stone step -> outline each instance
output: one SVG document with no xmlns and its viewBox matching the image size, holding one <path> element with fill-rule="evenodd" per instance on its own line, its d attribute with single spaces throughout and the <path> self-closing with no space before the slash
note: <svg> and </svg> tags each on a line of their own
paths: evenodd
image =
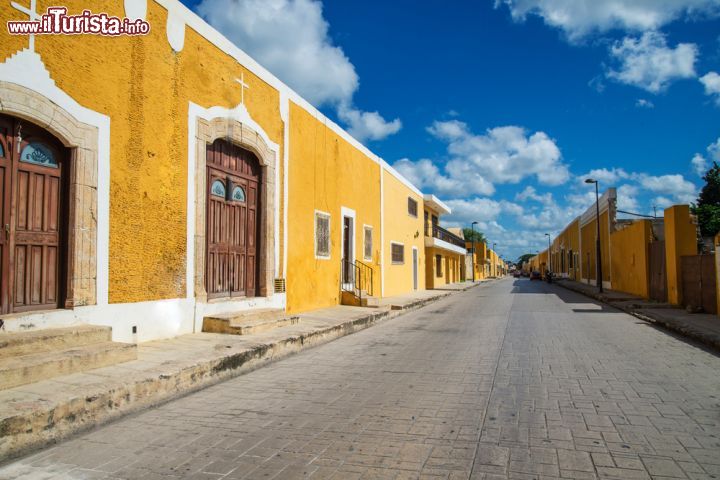
<svg viewBox="0 0 720 480">
<path fill-rule="evenodd" d="M 352 292 L 342 291 L 341 294 L 341 304 L 351 306 L 359 306 L 363 307 L 376 308 L 380 306 L 380 301 L 378 297 L 370 296 L 363 292 L 362 296 L 358 296 Z"/>
<path fill-rule="evenodd" d="M 242 335 L 248 335 L 260 333 L 273 329 L 297 324 L 299 321 L 299 315 L 287 314 L 283 309 L 260 309 L 256 310 L 248 310 L 237 312 L 231 312 L 206 316 L 203 320 L 203 332 Z"/>
<path fill-rule="evenodd" d="M 18 356 L 58 350 L 65 350 L 70 348 L 110 341 L 112 334 L 112 327 L 85 325 L 79 325 L 70 327 L 27 331 L 21 332 L 0 333 L 0 359 Z"/>
<path fill-rule="evenodd" d="M 380 305 L 380 299 L 376 297 L 370 296 L 363 296 L 361 299 L 361 306 L 365 307 L 374 308 L 378 308 Z"/>
<path fill-rule="evenodd" d="M 137 345 L 106 341 L 99 343 L 78 346 L 67 349 L 12 357 L 4 359 L 0 362 L 0 390 L 50 379 L 56 377 L 103 367 L 137 359 Z"/>
</svg>

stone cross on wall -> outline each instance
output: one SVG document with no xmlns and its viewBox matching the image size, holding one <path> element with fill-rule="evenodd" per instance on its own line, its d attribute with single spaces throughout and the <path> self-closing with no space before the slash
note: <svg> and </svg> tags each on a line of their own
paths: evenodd
<svg viewBox="0 0 720 480">
<path fill-rule="evenodd" d="M 244 72 L 241 72 L 241 77 L 235 80 L 241 85 L 241 104 L 245 105 L 244 104 L 244 95 L 245 89 L 249 89 L 251 87 L 246 83 L 244 81 Z"/>
<path fill-rule="evenodd" d="M 37 12 L 37 0 L 30 0 L 30 6 L 31 7 L 27 8 L 15 2 L 11 2 L 12 7 L 29 16 L 29 21 L 39 21 L 41 17 Z M 35 35 L 30 34 L 29 39 L 29 50 L 34 52 L 35 40 Z"/>
</svg>

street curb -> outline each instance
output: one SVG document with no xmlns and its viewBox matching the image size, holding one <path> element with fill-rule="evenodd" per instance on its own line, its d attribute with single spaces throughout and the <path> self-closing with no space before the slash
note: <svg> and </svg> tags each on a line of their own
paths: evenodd
<svg viewBox="0 0 720 480">
<path fill-rule="evenodd" d="M 0 464 L 77 434 L 118 419 L 129 414 L 160 405 L 219 383 L 234 378 L 305 350 L 360 331 L 387 320 L 398 317 L 422 307 L 479 285 L 475 284 L 455 292 L 445 291 L 434 296 L 405 304 L 399 309 L 390 309 L 372 312 L 360 318 L 304 334 L 290 336 L 276 342 L 256 345 L 250 348 L 206 361 L 175 371 L 155 373 L 126 384 L 91 393 L 71 394 L 62 401 L 31 410 L 20 411 L 13 415 L 0 419 Z"/>
<path fill-rule="evenodd" d="M 681 335 L 698 342 L 720 353 L 720 339 L 714 336 L 709 336 L 704 332 L 685 325 L 679 325 L 665 320 L 641 313 L 635 310 L 613 303 L 600 294 L 591 294 L 581 289 L 572 287 L 564 282 L 560 281 L 554 283 L 566 289 L 593 299 L 617 309 L 644 321 L 661 326 L 665 329 Z"/>
</svg>

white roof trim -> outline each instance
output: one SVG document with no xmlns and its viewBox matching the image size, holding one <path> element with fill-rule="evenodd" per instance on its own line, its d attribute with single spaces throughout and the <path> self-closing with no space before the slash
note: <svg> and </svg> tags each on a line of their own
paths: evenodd
<svg viewBox="0 0 720 480">
<path fill-rule="evenodd" d="M 176 19 L 184 21 L 186 25 L 194 30 L 200 35 L 218 48 L 238 61 L 241 65 L 280 92 L 281 96 L 285 95 L 296 104 L 304 109 L 331 130 L 369 158 L 379 164 L 416 194 L 422 195 L 422 192 L 380 157 L 375 154 L 347 132 L 323 114 L 315 107 L 233 43 L 178 0 L 153 0 L 168 10 Z"/>
<path fill-rule="evenodd" d="M 611 203 L 615 203 L 617 198 L 616 188 L 608 188 L 599 198 L 599 212 L 601 215 L 609 209 Z M 596 210 L 597 210 L 596 202 L 593 202 L 580 217 L 580 225 L 583 227 L 594 220 L 597 214 Z"/>
<path fill-rule="evenodd" d="M 437 211 L 441 214 L 452 214 L 452 209 L 434 195 L 430 194 L 424 194 L 423 197 L 424 203 Z"/>
</svg>

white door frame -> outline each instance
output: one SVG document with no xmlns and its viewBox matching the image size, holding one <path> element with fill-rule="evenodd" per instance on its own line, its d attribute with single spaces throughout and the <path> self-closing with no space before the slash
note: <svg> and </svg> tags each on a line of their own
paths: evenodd
<svg viewBox="0 0 720 480">
<path fill-rule="evenodd" d="M 415 291 L 419 289 L 419 253 L 417 247 L 413 246 L 412 249 L 412 255 L 413 255 L 412 259 L 413 265 L 412 264 L 413 272 L 413 290 Z"/>
<path fill-rule="evenodd" d="M 355 235 L 356 231 L 355 227 L 356 221 L 356 214 L 355 210 L 342 206 L 341 209 L 341 227 L 340 232 L 341 240 L 340 238 L 341 251 L 340 249 L 341 257 L 341 283 L 343 282 L 342 273 L 345 250 L 344 239 L 344 232 L 345 218 L 349 218 L 351 220 L 350 225 L 350 232 L 349 236 L 350 240 L 350 254 L 352 258 L 348 259 L 354 262 L 356 258 L 356 248 Z M 342 284 L 343 288 L 348 289 L 352 288 L 352 284 Z"/>
</svg>

